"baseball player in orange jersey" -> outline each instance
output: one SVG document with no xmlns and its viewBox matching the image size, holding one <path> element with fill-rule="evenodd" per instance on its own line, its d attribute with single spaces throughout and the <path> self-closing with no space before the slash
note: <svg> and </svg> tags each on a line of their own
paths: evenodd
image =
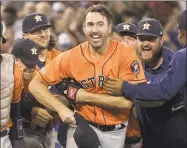
<svg viewBox="0 0 187 148">
<path fill-rule="evenodd" d="M 51 26 L 45 15 L 40 13 L 33 13 L 26 16 L 25 17 L 22 23 L 23 37 L 25 39 L 30 39 L 36 42 L 40 49 L 39 55 L 39 59 L 36 63 L 36 67 L 33 67 L 35 70 L 30 79 L 24 79 L 24 90 L 22 93 L 22 97 L 20 105 L 21 112 L 24 119 L 23 122 L 23 126 L 25 130 L 24 135 L 24 139 L 27 148 L 34 147 L 42 148 L 45 147 L 45 148 L 50 147 L 51 143 L 50 138 L 51 140 L 51 130 L 53 126 L 52 126 L 54 117 L 52 112 L 48 111 L 45 107 L 36 100 L 28 90 L 28 86 L 31 80 L 41 68 L 47 64 L 58 55 L 62 53 L 54 48 L 55 44 L 55 41 L 53 36 L 51 33 L 50 28 Z M 51 93 L 57 93 L 52 90 L 51 89 L 49 90 L 53 92 Z M 32 128 L 32 132 L 27 132 L 31 130 Z"/>
<path fill-rule="evenodd" d="M 29 86 L 29 91 L 43 104 L 57 111 L 64 122 L 75 124 L 75 120 L 73 114 L 73 112 L 64 105 L 49 92 L 47 88 L 50 85 L 54 85 L 58 83 L 63 79 L 68 77 L 73 78 L 82 85 L 83 89 L 79 89 L 76 93 L 73 90 L 71 96 L 75 96 L 77 103 L 75 107 L 76 112 L 88 120 L 90 125 L 96 132 L 100 140 L 101 148 L 123 148 L 125 139 L 126 127 L 128 123 L 126 113 L 131 105 L 131 103 L 122 97 L 117 97 L 106 95 L 103 89 L 104 82 L 109 79 L 110 76 L 115 76 L 127 81 L 134 83 L 140 83 L 145 81 L 144 73 L 139 59 L 133 49 L 118 42 L 109 39 L 109 35 L 112 27 L 111 22 L 111 12 L 103 5 L 93 5 L 86 12 L 84 24 L 84 32 L 88 40 L 88 42 L 83 43 L 68 51 L 63 53 L 56 58 L 43 68 L 31 82 Z M 67 141 L 67 148 L 75 148 L 77 147 L 74 141 L 73 134 L 75 127 L 69 126 Z"/>
</svg>

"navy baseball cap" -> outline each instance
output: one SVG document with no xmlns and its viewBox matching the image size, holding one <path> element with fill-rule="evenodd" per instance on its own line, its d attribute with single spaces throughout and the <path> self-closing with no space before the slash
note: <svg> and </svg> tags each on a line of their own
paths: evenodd
<svg viewBox="0 0 187 148">
<path fill-rule="evenodd" d="M 39 55 L 39 51 L 40 49 L 38 45 L 33 41 L 29 39 L 20 39 L 18 40 L 17 40 L 13 46 L 11 53 L 16 57 L 20 59 L 22 63 L 28 67 L 28 68 L 32 68 L 37 64 Z"/>
<path fill-rule="evenodd" d="M 51 23 L 50 25 L 49 22 L 45 14 L 39 13 L 33 13 L 31 14 L 30 14 L 26 16 L 25 17 L 22 23 L 22 29 L 23 33 L 34 32 L 38 30 L 40 30 L 40 28 L 47 27 L 52 27 Z"/>
<path fill-rule="evenodd" d="M 187 10 L 184 10 L 180 15 L 178 19 L 178 26 L 177 24 L 178 29 L 183 30 L 187 30 L 186 17 L 187 17 L 186 12 L 187 14 Z"/>
<path fill-rule="evenodd" d="M 3 44 L 6 43 L 6 39 L 4 38 L 2 34 L 3 30 L 3 24 L 1 22 L 1 26 L 0 35 L 2 39 L 2 42 Z"/>
<path fill-rule="evenodd" d="M 139 20 L 137 32 L 137 36 L 144 35 L 158 37 L 162 37 L 163 35 L 163 28 L 159 21 L 155 19 L 144 19 L 140 21 Z"/>
<path fill-rule="evenodd" d="M 74 138 L 76 145 L 77 143 L 78 148 L 99 148 L 100 146 L 100 142 L 98 137 L 95 131 L 91 128 L 86 120 L 81 116 L 77 114 L 74 115 L 74 116 L 77 123 L 77 126 L 74 133 Z"/>
<path fill-rule="evenodd" d="M 137 26 L 135 24 L 127 23 L 129 22 L 126 22 L 119 24 L 116 26 L 116 30 L 119 34 L 120 33 L 121 36 L 125 34 L 129 34 L 130 33 L 136 35 L 137 31 Z"/>
</svg>

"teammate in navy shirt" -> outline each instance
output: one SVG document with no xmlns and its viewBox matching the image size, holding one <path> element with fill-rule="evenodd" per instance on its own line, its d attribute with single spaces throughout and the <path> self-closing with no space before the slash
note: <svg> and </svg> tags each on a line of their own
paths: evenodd
<svg viewBox="0 0 187 148">
<path fill-rule="evenodd" d="M 165 60 L 158 68 L 154 69 L 150 68 L 145 65 L 144 67 L 147 80 L 147 83 L 138 85 L 133 85 L 126 82 L 123 82 L 115 78 L 108 82 L 108 85 L 106 82 L 106 86 L 110 86 L 110 89 L 108 89 L 108 94 L 119 95 L 123 94 L 124 97 L 129 99 L 133 101 L 138 106 L 137 110 L 139 114 L 139 119 L 140 119 L 143 141 L 142 148 L 157 148 L 155 147 L 164 148 L 176 148 L 174 147 L 182 148 L 186 148 L 186 133 L 185 112 L 183 107 L 184 103 L 179 99 L 182 98 L 185 102 L 186 98 L 186 94 L 186 56 L 186 39 L 185 33 L 186 27 L 186 11 L 182 13 L 179 19 L 178 24 L 179 33 L 178 37 L 181 44 L 185 47 L 178 52 L 177 52 L 173 58 L 169 66 L 169 70 L 167 72 L 168 66 L 168 62 L 170 62 L 171 58 L 167 52 L 162 52 L 162 55 Z M 148 28 L 149 28 L 151 24 L 147 23 L 144 28 Z M 145 34 L 146 30 L 148 33 L 149 31 L 143 28 L 144 31 L 141 33 Z M 151 31 L 153 34 L 156 32 Z M 166 49 L 162 51 L 167 51 Z M 177 137 L 173 135 L 177 135 Z"/>
<path fill-rule="evenodd" d="M 128 83 L 127 82 L 123 83 L 123 95 L 128 98 L 130 98 L 134 100 L 166 100 L 166 101 L 170 100 L 179 92 L 181 92 L 184 103 L 184 106 L 187 112 L 187 62 L 186 55 L 187 57 L 186 48 L 187 48 L 186 41 L 186 32 L 187 28 L 186 19 L 186 9 L 180 16 L 178 22 L 178 38 L 180 43 L 184 48 L 178 51 L 173 58 L 170 64 L 170 67 L 168 71 L 158 83 L 154 84 L 148 84 L 132 85 Z"/>
<path fill-rule="evenodd" d="M 108 91 L 109 94 L 113 94 L 117 95 L 122 94 L 127 98 L 131 99 L 132 100 L 142 100 L 147 101 L 145 100 L 151 101 L 149 100 L 166 101 L 170 100 L 179 92 L 181 92 L 183 99 L 185 103 L 184 104 L 186 110 L 187 112 L 187 92 L 186 90 L 187 86 L 186 81 L 187 83 L 187 74 L 186 47 L 187 47 L 186 42 L 186 32 L 187 28 L 186 21 L 186 9 L 180 16 L 178 22 L 178 38 L 180 43 L 184 48 L 178 51 L 174 56 L 169 66 L 169 70 L 167 72 L 162 78 L 162 79 L 153 84 L 149 84 L 149 82 L 136 85 L 129 84 L 128 82 L 123 82 L 115 78 L 114 77 L 113 81 L 107 82 L 114 87 Z"/>
</svg>

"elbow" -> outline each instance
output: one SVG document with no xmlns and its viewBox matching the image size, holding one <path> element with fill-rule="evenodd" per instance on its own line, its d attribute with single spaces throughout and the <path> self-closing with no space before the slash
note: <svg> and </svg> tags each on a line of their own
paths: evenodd
<svg viewBox="0 0 187 148">
<path fill-rule="evenodd" d="M 116 107 L 116 108 L 121 109 L 129 109 L 131 106 L 132 104 L 133 103 L 127 100 L 123 97 L 121 97 L 117 99 L 119 100 L 115 103 L 117 104 Z"/>
<path fill-rule="evenodd" d="M 131 108 L 132 104 L 133 103 L 127 100 L 125 100 L 119 104 L 122 104 L 120 105 L 121 109 L 127 109 L 127 110 Z"/>
<path fill-rule="evenodd" d="M 115 107 L 115 108 L 120 109 L 125 109 L 126 108 L 126 104 L 119 102 Z"/>
<path fill-rule="evenodd" d="M 115 106 L 110 106 L 113 108 L 122 110 L 121 109 L 123 110 L 124 109 L 125 109 L 129 108 L 129 104 L 121 102 L 118 102 L 118 104 L 117 102 Z"/>
</svg>

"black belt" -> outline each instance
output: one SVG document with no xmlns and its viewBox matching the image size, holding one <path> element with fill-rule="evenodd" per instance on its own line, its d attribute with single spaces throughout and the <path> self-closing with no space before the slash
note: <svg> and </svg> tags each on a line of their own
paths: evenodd
<svg viewBox="0 0 187 148">
<path fill-rule="evenodd" d="M 126 136 L 125 140 L 125 144 L 136 144 L 140 142 L 141 141 L 141 137 L 139 136 L 134 136 L 130 137 Z"/>
<path fill-rule="evenodd" d="M 101 125 L 91 122 L 89 122 L 89 124 L 95 127 L 104 132 L 117 130 L 122 129 L 126 127 L 125 124 L 109 125 Z"/>
<path fill-rule="evenodd" d="M 23 128 L 27 128 L 27 129 L 31 128 L 31 123 L 27 122 L 23 122 L 22 125 L 23 123 Z M 36 125 L 37 126 L 33 129 L 38 130 L 44 130 L 44 128 Z"/>
<path fill-rule="evenodd" d="M 8 135 L 8 130 L 7 129 L 5 130 L 1 130 L 0 133 L 0 137 L 4 137 L 4 136 Z"/>
</svg>

